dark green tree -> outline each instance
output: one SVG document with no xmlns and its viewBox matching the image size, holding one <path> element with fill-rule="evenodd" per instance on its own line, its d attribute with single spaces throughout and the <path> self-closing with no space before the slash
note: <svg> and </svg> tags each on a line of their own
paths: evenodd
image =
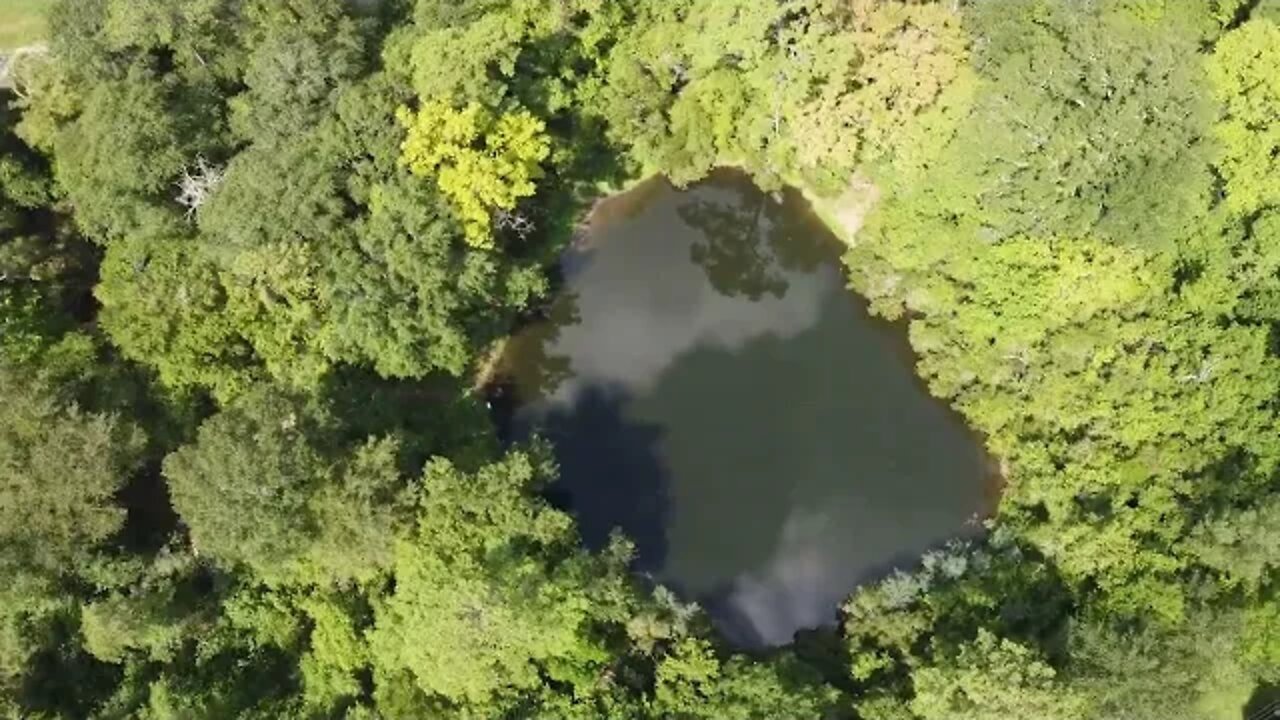
<svg viewBox="0 0 1280 720">
<path fill-rule="evenodd" d="M 193 549 L 229 569 L 245 568 L 268 583 L 330 584 L 369 580 L 390 564 L 396 527 L 411 496 L 399 480 L 395 441 L 375 439 L 355 448 L 336 448 L 333 418 L 313 400 L 264 387 L 247 393 L 202 425 L 194 443 L 168 456 L 163 465 L 175 508 L 190 531 Z"/>
</svg>

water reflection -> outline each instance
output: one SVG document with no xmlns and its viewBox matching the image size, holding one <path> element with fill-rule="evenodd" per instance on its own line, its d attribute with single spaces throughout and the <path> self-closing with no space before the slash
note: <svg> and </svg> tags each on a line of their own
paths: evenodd
<svg viewBox="0 0 1280 720">
<path fill-rule="evenodd" d="M 730 297 L 743 296 L 758 301 L 765 293 L 781 298 L 789 288 L 785 271 L 810 272 L 831 257 L 830 236 L 811 213 L 795 211 L 802 201 L 794 192 L 768 194 L 760 192 L 747 177 L 734 173 L 720 173 L 712 181 L 726 196 L 690 197 L 677 208 L 680 218 L 699 233 L 689 250 L 692 261 L 702 267 L 708 280 L 716 290 Z"/>
<path fill-rule="evenodd" d="M 537 428 L 555 442 L 562 467 L 561 501 L 576 512 L 588 541 L 598 545 L 618 526 L 637 541 L 640 566 L 684 595 L 704 602 L 727 635 L 746 645 L 786 642 L 795 630 L 831 621 L 838 603 L 857 584 L 959 532 L 983 503 L 983 455 L 957 417 L 925 394 L 905 359 L 899 331 L 869 318 L 859 301 L 843 289 L 832 240 L 796 196 L 767 197 L 740 177 L 723 175 L 683 193 L 651 182 L 623 214 L 611 207 L 590 228 L 589 245 L 565 258 L 566 291 L 546 322 L 513 341 L 507 367 L 523 403 L 516 423 L 525 434 Z"/>
<path fill-rule="evenodd" d="M 792 283 L 791 274 L 772 259 L 772 253 L 724 252 L 722 259 L 737 258 L 739 262 L 717 262 L 713 268 L 722 285 L 708 282 L 707 266 L 688 262 L 696 244 L 730 248 L 740 223 L 720 222 L 716 227 L 720 235 L 709 236 L 680 221 L 683 214 L 702 214 L 710 207 L 734 208 L 735 215 L 743 216 L 741 183 L 736 178 L 726 187 L 718 183 L 702 185 L 697 193 L 678 193 L 668 185 L 642 187 L 646 203 L 640 210 L 631 206 L 623 221 L 613 212 L 592 224 L 590 246 L 569 252 L 562 264 L 568 290 L 553 307 L 551 320 L 518 337 L 508 366 L 518 387 L 532 389 L 526 398 L 571 405 L 582 389 L 602 384 L 617 385 L 636 395 L 648 391 L 673 362 L 701 346 L 733 350 L 764 334 L 788 338 L 816 323 L 823 296 L 838 286 L 838 276 L 824 273 L 819 282 Z M 752 285 L 751 276 L 781 276 L 789 291 L 745 302 L 737 296 Z M 766 231 L 780 244 L 786 244 L 781 224 Z"/>
<path fill-rule="evenodd" d="M 498 364 L 497 373 L 519 389 L 520 402 L 527 404 L 538 403 L 555 394 L 560 386 L 573 376 L 572 357 L 556 350 L 562 329 L 580 324 L 582 320 L 576 293 L 567 289 L 553 300 L 542 320 L 531 325 L 510 339 Z"/>
<path fill-rule="evenodd" d="M 583 391 L 571 408 L 555 406 L 539 417 L 539 431 L 554 442 L 563 480 L 553 491 L 551 499 L 561 506 L 591 510 L 578 513 L 579 530 L 590 547 L 602 548 L 615 528 L 622 530 L 637 545 L 639 570 L 658 572 L 667 549 L 665 530 L 670 520 L 669 488 L 667 484 L 670 474 L 659 453 L 659 444 L 663 434 L 660 425 L 629 419 L 624 411 L 629 395 L 619 387 L 595 386 Z"/>
</svg>

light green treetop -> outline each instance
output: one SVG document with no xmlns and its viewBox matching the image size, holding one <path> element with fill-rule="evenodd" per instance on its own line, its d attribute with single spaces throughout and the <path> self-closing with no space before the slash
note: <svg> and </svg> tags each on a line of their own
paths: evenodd
<svg viewBox="0 0 1280 720">
<path fill-rule="evenodd" d="M 520 199 L 534 195 L 536 188 L 535 182 L 541 175 L 541 164 L 550 154 L 550 146 L 543 122 L 525 110 L 496 114 L 473 101 L 459 110 L 442 101 L 428 101 L 415 114 L 403 108 L 398 115 L 408 134 L 403 146 L 403 163 L 416 175 L 433 178 L 460 218 L 469 244 L 481 248 L 492 247 L 493 213 L 501 211 L 514 211 Z"/>
<path fill-rule="evenodd" d="M 1213 130 L 1222 146 L 1219 167 L 1226 180 L 1226 203 L 1235 212 L 1246 215 L 1265 207 L 1280 205 L 1280 48 L 1280 26 L 1268 19 L 1251 20 L 1218 40 L 1208 64 L 1214 94 L 1222 106 L 1222 116 Z"/>
</svg>

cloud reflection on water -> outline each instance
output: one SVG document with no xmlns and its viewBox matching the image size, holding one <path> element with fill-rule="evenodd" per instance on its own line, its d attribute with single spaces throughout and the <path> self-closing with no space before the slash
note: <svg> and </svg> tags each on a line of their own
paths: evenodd
<svg viewBox="0 0 1280 720">
<path fill-rule="evenodd" d="M 924 392 L 905 360 L 897 331 L 871 319 L 845 290 L 829 239 L 801 204 L 777 202 L 736 180 L 710 182 L 686 193 L 650 186 L 628 216 L 594 226 L 590 244 L 565 259 L 565 290 L 549 321 L 520 339 L 512 373 L 525 403 L 517 420 L 527 430 L 540 426 L 556 444 L 563 468 L 557 491 L 580 518 L 585 538 L 598 546 L 613 526 L 621 526 L 637 543 L 641 568 L 691 598 L 702 600 L 729 637 L 745 645 L 782 643 L 797 629 L 831 622 L 839 602 L 860 582 L 958 532 L 981 501 L 982 457 L 961 422 Z"/>
</svg>

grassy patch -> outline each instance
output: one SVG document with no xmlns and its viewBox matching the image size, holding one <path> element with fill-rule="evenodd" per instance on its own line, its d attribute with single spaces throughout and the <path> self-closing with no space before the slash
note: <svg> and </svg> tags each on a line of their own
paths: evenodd
<svg viewBox="0 0 1280 720">
<path fill-rule="evenodd" d="M 43 41 L 46 33 L 45 15 L 53 0 L 0 0 L 0 51 L 8 50 Z"/>
</svg>

